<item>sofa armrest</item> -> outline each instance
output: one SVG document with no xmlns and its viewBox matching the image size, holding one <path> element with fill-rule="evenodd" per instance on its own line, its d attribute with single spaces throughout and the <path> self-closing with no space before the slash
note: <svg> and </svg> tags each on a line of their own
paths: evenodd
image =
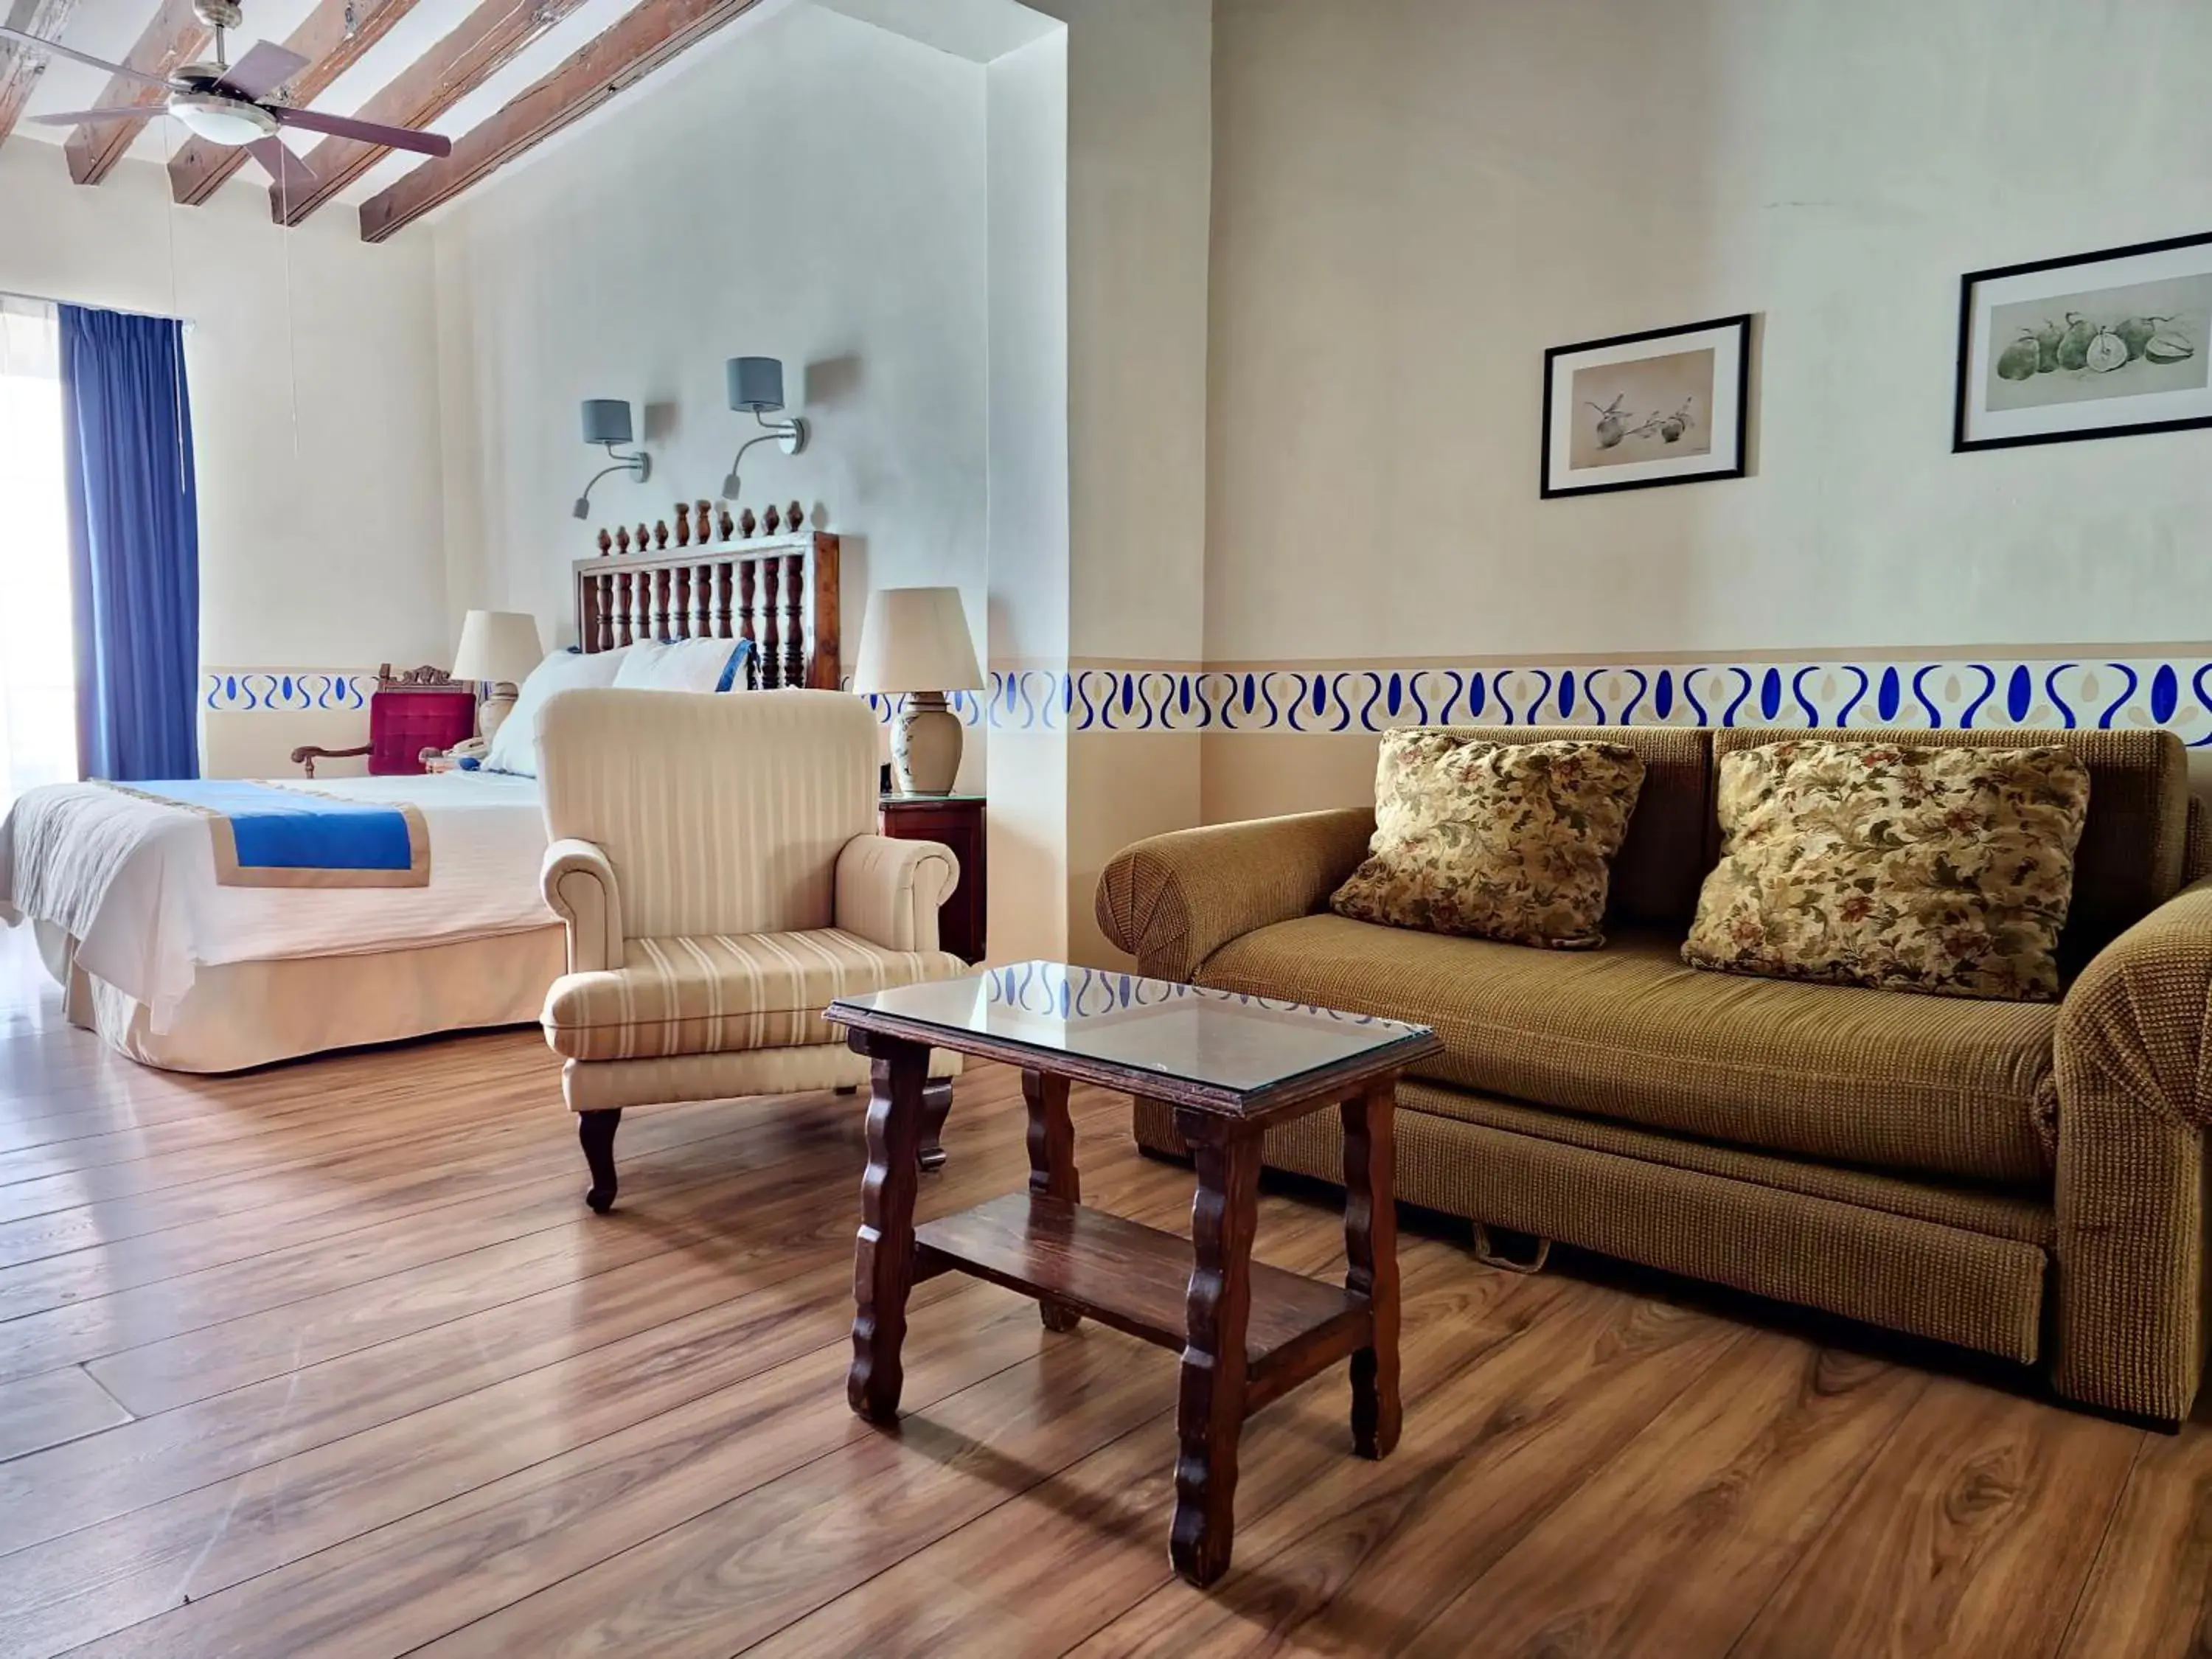
<svg viewBox="0 0 2212 1659">
<path fill-rule="evenodd" d="M 936 842 L 866 834 L 854 837 L 841 849 L 836 868 L 835 912 L 836 926 L 891 951 L 939 951 L 939 908 L 957 888 L 959 874 L 958 861 L 950 848 Z"/>
<path fill-rule="evenodd" d="M 601 971 L 621 967 L 624 939 L 616 872 L 605 853 L 594 843 L 574 838 L 557 841 L 548 847 L 541 869 L 541 891 L 547 905 L 559 915 L 567 927 L 569 973 Z"/>
<path fill-rule="evenodd" d="M 1172 832 L 1135 842 L 1115 855 L 1102 874 L 1094 900 L 1097 920 L 1109 942 L 1136 957 L 1142 974 L 1182 982 L 1220 945 L 1265 926 L 1314 913 L 1358 866 L 1367 852 L 1375 822 L 1372 808 L 1361 807 L 1281 817 Z"/>
<path fill-rule="evenodd" d="M 2212 1119 L 2212 879 L 2189 886 L 2106 946 L 2069 988 L 2060 1012 L 2056 1042 L 2058 1136 L 2057 1190 L 2060 1352 L 2054 1381 L 2064 1393 L 2116 1409 L 2172 1420 L 2188 1414 L 2203 1360 L 2204 1130 Z"/>
</svg>

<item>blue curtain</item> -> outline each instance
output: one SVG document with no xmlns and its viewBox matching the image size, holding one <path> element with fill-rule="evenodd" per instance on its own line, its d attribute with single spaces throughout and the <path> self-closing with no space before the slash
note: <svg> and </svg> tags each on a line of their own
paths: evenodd
<svg viewBox="0 0 2212 1659">
<path fill-rule="evenodd" d="M 118 780 L 191 779 L 198 776 L 198 552 L 196 489 L 180 323 L 175 321 L 64 305 L 59 307 L 64 460 L 70 520 L 80 765 L 87 777 Z"/>
</svg>

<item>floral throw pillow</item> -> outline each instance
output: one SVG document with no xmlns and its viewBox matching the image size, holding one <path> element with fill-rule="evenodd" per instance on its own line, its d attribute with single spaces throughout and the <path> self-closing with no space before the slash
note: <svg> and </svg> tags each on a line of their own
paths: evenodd
<svg viewBox="0 0 2212 1659">
<path fill-rule="evenodd" d="M 1692 967 L 1966 997 L 2050 1001 L 2060 994 L 2055 948 L 2069 905 L 2075 850 L 2086 817 L 2091 780 L 2084 765 L 2064 748 L 1980 749 L 1788 741 L 1723 756 L 1719 765 L 1717 810 L 1724 842 L 1720 863 L 1706 878 L 1682 958 Z"/>
<path fill-rule="evenodd" d="M 1615 744 L 1559 741 L 1503 745 L 1437 727 L 1390 731 L 1382 738 L 1376 779 L 1376 823 L 1367 859 L 1332 896 L 1332 908 L 1346 917 L 1397 927 L 1556 948 L 1601 946 L 1611 860 L 1622 843 L 1644 777 L 1644 762 L 1632 749 Z"/>
</svg>

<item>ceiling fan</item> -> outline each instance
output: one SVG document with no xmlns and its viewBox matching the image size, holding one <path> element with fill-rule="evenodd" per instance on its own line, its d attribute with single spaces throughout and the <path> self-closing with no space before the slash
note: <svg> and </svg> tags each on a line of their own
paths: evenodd
<svg viewBox="0 0 2212 1659">
<path fill-rule="evenodd" d="M 164 108 L 193 134 L 217 145 L 245 148 L 283 187 L 306 187 L 315 183 L 315 173 L 275 135 L 286 125 L 442 158 L 451 152 L 451 140 L 441 135 L 310 111 L 276 100 L 274 94 L 310 63 L 299 54 L 265 40 L 255 43 L 234 65 L 226 60 L 225 33 L 243 23 L 239 0 L 193 0 L 193 12 L 213 33 L 214 62 L 186 64 L 165 79 L 100 59 L 62 44 L 0 24 L 0 36 L 33 49 L 76 60 L 122 78 L 159 88 L 167 94 L 164 105 L 124 106 L 63 112 L 32 118 L 45 125 L 73 125 L 105 120 L 142 120 Z"/>
</svg>

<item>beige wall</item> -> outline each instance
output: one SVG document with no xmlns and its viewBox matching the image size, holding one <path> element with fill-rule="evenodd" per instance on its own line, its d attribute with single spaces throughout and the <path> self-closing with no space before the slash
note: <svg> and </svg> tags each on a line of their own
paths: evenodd
<svg viewBox="0 0 2212 1659">
<path fill-rule="evenodd" d="M 1571 653 L 1756 652 L 2160 640 L 2211 632 L 2212 434 L 2198 432 L 1953 456 L 1949 432 L 1959 276 L 1967 270 L 2212 228 L 2211 9 L 2197 0 L 1863 0 L 1833 5 L 1756 0 L 1218 0 L 1215 26 L 1213 236 L 1206 657 L 1212 661 Z M 1753 478 L 1552 502 L 1537 498 L 1540 368 L 1546 347 L 1747 310 L 1763 319 Z"/>
</svg>

